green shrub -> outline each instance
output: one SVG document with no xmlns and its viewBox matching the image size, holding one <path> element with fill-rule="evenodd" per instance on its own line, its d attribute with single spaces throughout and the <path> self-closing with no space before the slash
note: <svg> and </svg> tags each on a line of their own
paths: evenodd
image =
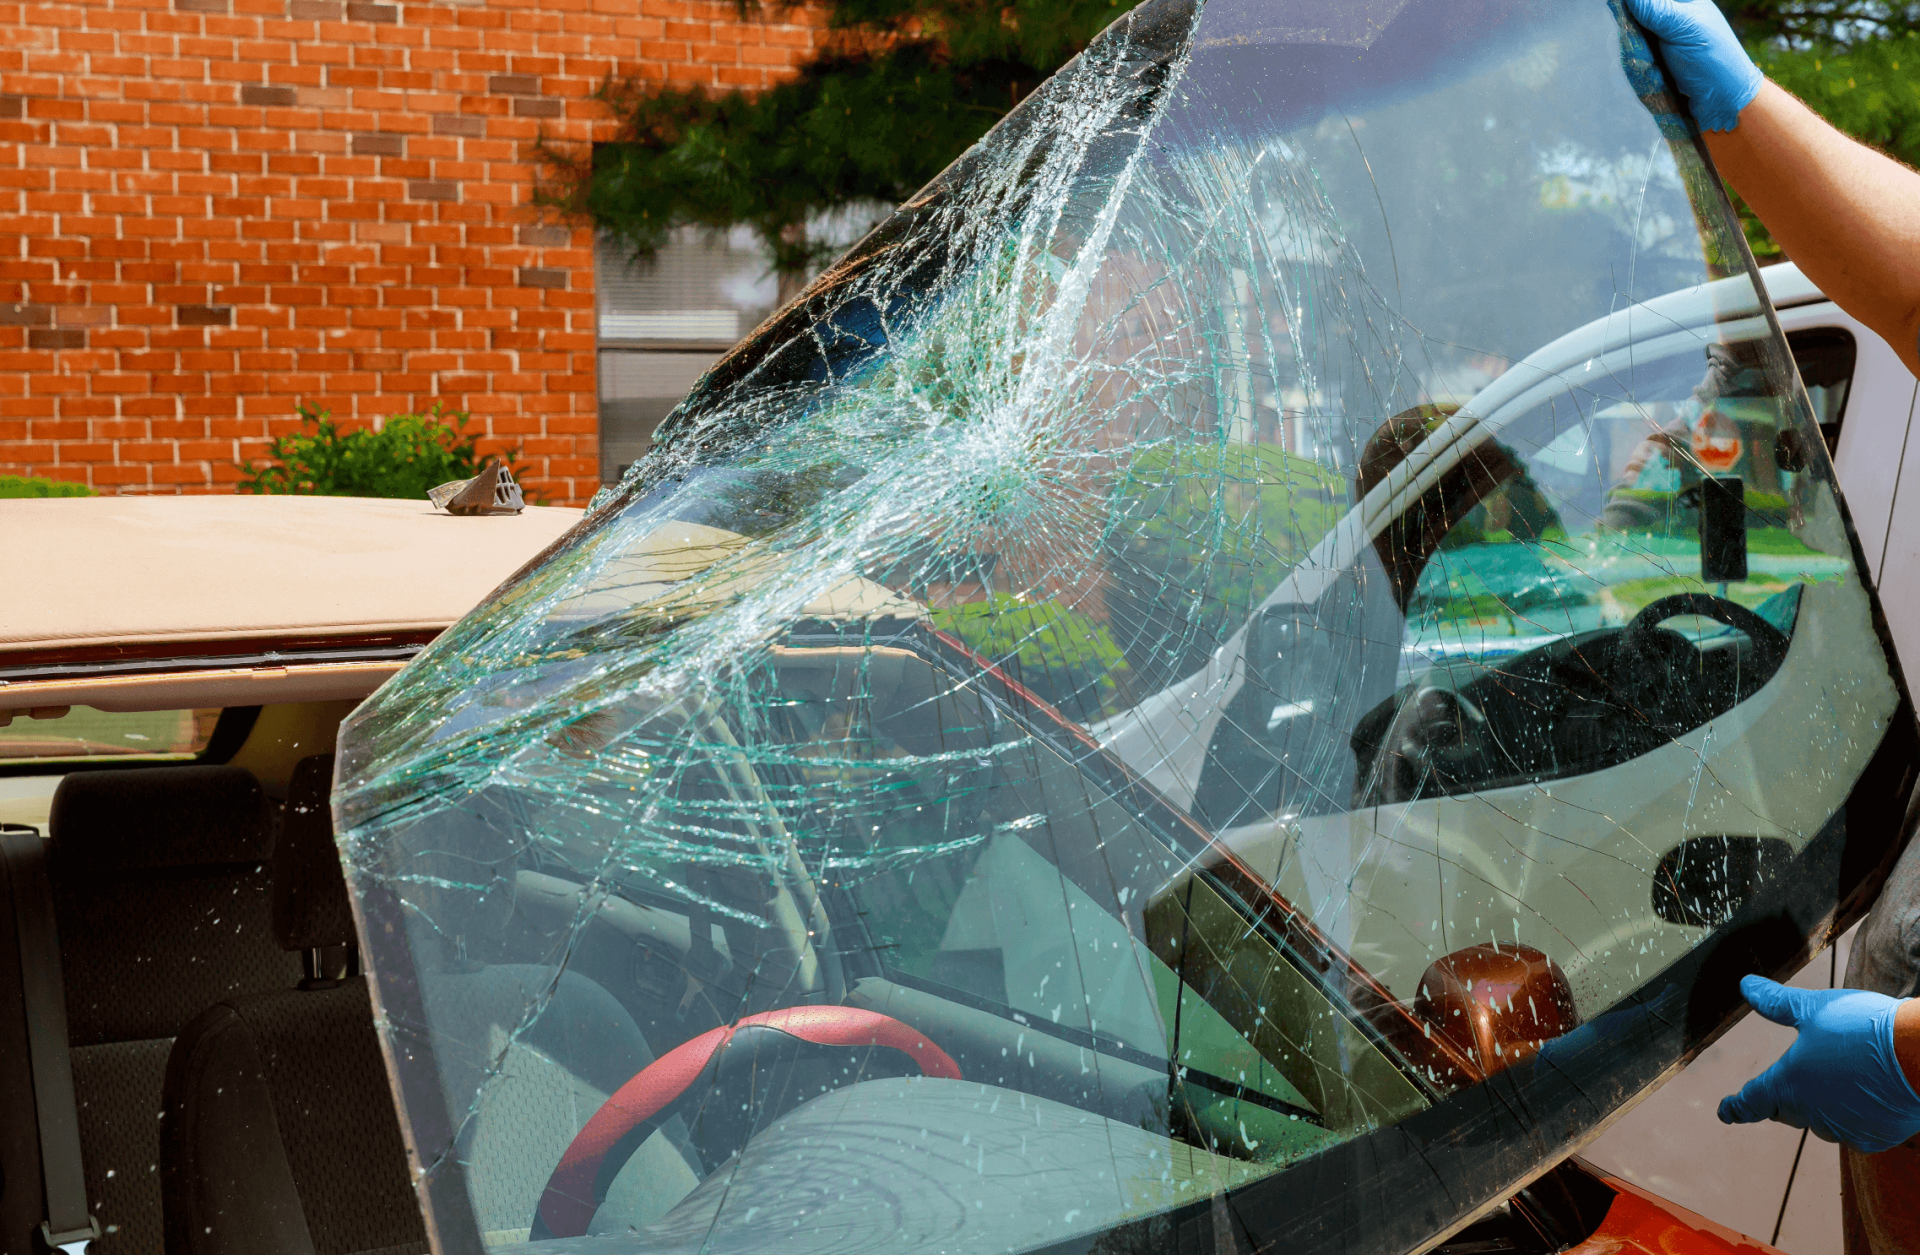
<svg viewBox="0 0 1920 1255">
<path fill-rule="evenodd" d="M 1107 539 L 1110 584 L 1105 597 L 1113 633 L 1127 657 L 1139 685 L 1148 691 L 1198 668 L 1338 521 L 1348 507 L 1348 487 L 1340 474 L 1268 443 L 1168 444 L 1134 458 L 1112 501 L 1114 521 Z"/>
<path fill-rule="evenodd" d="M 1897 28 L 1911 23 L 1890 24 L 1884 34 L 1865 34 L 1872 24 L 1863 20 L 1854 28 L 1864 36 L 1837 44 L 1829 38 L 1753 41 L 1748 46 L 1761 70 L 1841 131 L 1910 164 L 1920 160 L 1920 74 L 1920 30 Z M 1784 259 L 1784 253 L 1748 206 L 1735 196 L 1750 246 L 1762 265 Z M 1810 13 L 1816 6 L 1800 6 Z"/>
<path fill-rule="evenodd" d="M 932 610 L 932 622 L 1005 670 L 1010 677 L 1075 715 L 1097 712 L 1119 695 L 1128 664 L 1106 627 L 1089 616 L 1051 601 L 1028 602 L 1010 594 L 993 592 L 987 599 Z"/>
<path fill-rule="evenodd" d="M 95 490 L 83 484 L 36 477 L 0 476 L 0 499 L 85 497 L 97 495 Z"/>
<path fill-rule="evenodd" d="M 302 428 L 274 439 L 267 462 L 244 466 L 238 491 L 254 493 L 347 496 L 420 499 L 434 486 L 476 474 L 485 460 L 477 454 L 475 438 L 464 431 L 470 416 L 463 412 L 444 414 L 438 405 L 424 415 L 405 414 L 388 417 L 378 429 L 360 428 L 343 431 L 327 412 L 300 405 Z"/>
</svg>

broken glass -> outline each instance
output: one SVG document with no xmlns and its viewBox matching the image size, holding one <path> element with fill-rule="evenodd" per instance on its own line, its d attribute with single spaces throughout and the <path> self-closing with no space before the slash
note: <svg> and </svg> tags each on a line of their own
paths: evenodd
<svg viewBox="0 0 1920 1255">
<path fill-rule="evenodd" d="M 1152 0 L 1129 14 L 705 377 L 578 529 L 427 650 L 346 726 L 335 804 L 400 1100 L 438 1248 L 665 1252 L 1225 1249 L 1410 1250 L 1467 1221 L 1566 1154 L 1731 1020 L 1739 972 L 1782 969 L 1870 887 L 1913 751 L 1899 691 L 1819 434 L 1720 188 L 1637 29 L 1603 0 Z"/>
</svg>

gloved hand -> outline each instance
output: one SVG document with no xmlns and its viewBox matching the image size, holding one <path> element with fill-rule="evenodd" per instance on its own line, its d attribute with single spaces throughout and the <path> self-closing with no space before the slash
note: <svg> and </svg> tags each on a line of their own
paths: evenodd
<svg viewBox="0 0 1920 1255">
<path fill-rule="evenodd" d="M 1920 1099 L 1895 1054 L 1894 1019 L 1901 1000 L 1874 993 L 1843 989 L 1805 990 L 1788 987 L 1755 975 L 1744 976 L 1740 989 L 1751 1006 L 1770 1021 L 1798 1028 L 1799 1036 L 1778 1061 L 1718 1105 L 1722 1123 L 1749 1123 L 1769 1119 L 1807 1130 L 1829 1142 L 1838 1141 L 1870 1154 L 1886 1150 L 1920 1133 Z"/>
<path fill-rule="evenodd" d="M 1735 129 L 1740 111 L 1754 98 L 1764 80 L 1713 0 L 1626 0 L 1628 10 L 1660 43 L 1667 66 L 1690 103 L 1694 118 L 1704 130 L 1725 131 Z"/>
</svg>

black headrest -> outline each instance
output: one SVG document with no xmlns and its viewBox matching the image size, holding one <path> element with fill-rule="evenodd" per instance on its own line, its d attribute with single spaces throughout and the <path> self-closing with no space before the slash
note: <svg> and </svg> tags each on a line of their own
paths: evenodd
<svg viewBox="0 0 1920 1255">
<path fill-rule="evenodd" d="M 272 904 L 273 926 L 277 940 L 284 949 L 301 951 L 355 943 L 357 938 L 338 848 L 334 839 L 330 802 L 334 755 L 316 755 L 300 760 L 291 776 L 282 830 L 273 858 Z"/>
<path fill-rule="evenodd" d="M 57 788 L 51 806 L 48 858 L 53 871 L 98 875 L 171 868 L 259 863 L 268 856 L 272 842 L 263 795 L 256 778 L 244 768 L 218 764 L 69 773 Z"/>
</svg>

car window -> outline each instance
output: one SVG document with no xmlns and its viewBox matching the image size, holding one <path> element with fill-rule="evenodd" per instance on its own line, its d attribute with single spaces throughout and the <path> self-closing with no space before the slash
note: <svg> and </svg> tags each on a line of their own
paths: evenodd
<svg viewBox="0 0 1920 1255">
<path fill-rule="evenodd" d="M 1590 408 L 1545 407 L 1500 430 L 1468 463 L 1487 466 L 1483 484 L 1450 504 L 1458 517 L 1410 580 L 1397 695 L 1363 715 L 1354 735 L 1368 746 L 1362 791 L 1378 800 L 1406 800 L 1588 773 L 1630 760 L 1721 715 L 1758 692 L 1783 665 L 1803 587 L 1845 579 L 1851 562 L 1805 543 L 1791 525 L 1809 506 L 1805 471 L 1784 469 L 1777 454 L 1792 417 L 1774 397 L 1698 394 L 1715 380 L 1710 363 L 1693 389 L 1641 387 L 1632 402 Z M 1743 570 L 1727 581 L 1703 561 L 1703 493 L 1738 482 Z M 1418 724 L 1443 707 L 1466 729 L 1444 753 L 1426 757 Z M 1413 507 L 1424 516 L 1442 509 L 1449 479 Z M 1683 384 L 1686 357 L 1675 372 L 1647 372 Z M 1572 682 L 1573 667 L 1590 671 L 1586 686 Z"/>
<path fill-rule="evenodd" d="M 705 378 L 579 530 L 427 649 L 343 725 L 335 803 L 399 1102 L 440 1247 L 665 1251 L 1172 1249 L 1416 1250 L 1563 1157 L 1730 1023 L 1743 971 L 1781 972 L 1864 899 L 1901 824 L 1913 729 L 1818 430 L 1700 142 L 1634 26 L 1606 0 L 1152 1 L 1110 31 Z"/>
<path fill-rule="evenodd" d="M 772 701 L 796 750 L 797 786 L 813 798 L 811 813 L 829 826 L 849 905 L 888 978 L 997 1011 L 1007 1041 L 1046 1032 L 1123 1060 L 1146 1060 L 1157 1075 L 1178 1067 L 1190 1113 L 1210 1144 L 1234 1144 L 1271 1162 L 1288 1142 L 1307 1150 L 1367 1118 L 1353 1088 L 1307 1063 L 1300 1043 L 1237 1000 L 1181 979 L 1180 938 L 1228 949 L 1254 944 L 1218 889 L 1190 885 L 1179 903 L 1159 893 L 1187 861 L 1176 816 L 1160 813 L 1160 829 L 1076 771 L 1070 758 L 910 652 L 827 650 L 785 651 Z M 1381 1057 L 1373 1067 L 1381 1106 L 1417 1107 L 1423 1097 Z M 1337 1004 L 1304 985 L 1289 991 L 1309 1023 L 1338 1021 Z M 1347 1047 L 1355 1059 L 1380 1049 L 1356 1032 Z M 1273 984 L 1275 945 L 1258 965 Z M 1204 894 L 1207 911 L 1192 910 L 1193 894 Z"/>
<path fill-rule="evenodd" d="M 1788 343 L 1808 393 L 1829 454 L 1836 453 L 1857 354 L 1855 341 L 1849 332 L 1838 328 L 1812 328 L 1787 333 Z"/>
</svg>

